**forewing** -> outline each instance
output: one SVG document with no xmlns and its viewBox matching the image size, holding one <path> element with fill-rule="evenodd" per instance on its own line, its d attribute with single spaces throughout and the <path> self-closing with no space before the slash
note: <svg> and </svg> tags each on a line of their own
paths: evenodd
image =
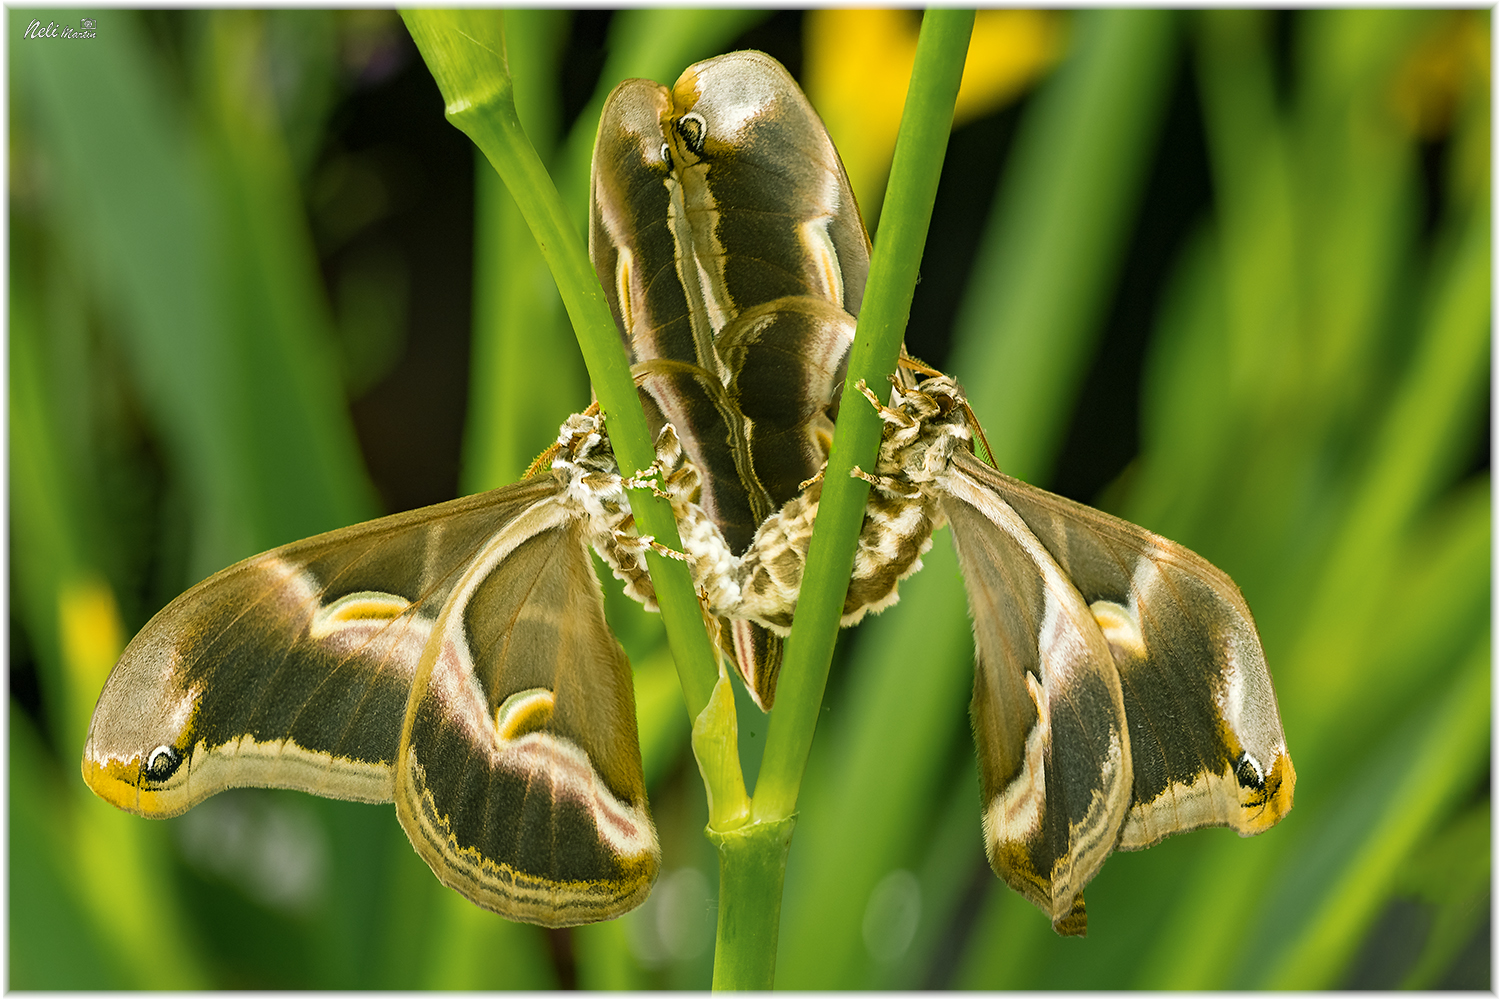
<svg viewBox="0 0 1500 1000">
<path fill-rule="evenodd" d="M 1186 548 L 1129 523 L 1024 484 L 963 455 L 956 459 L 959 469 L 991 489 L 1021 516 L 1090 605 L 1118 665 L 1129 727 L 1133 776 L 1132 803 L 1120 840 L 1121 849 L 1146 848 L 1169 834 L 1210 825 L 1226 825 L 1247 836 L 1273 826 L 1291 807 L 1296 776 L 1286 746 L 1272 683 L 1251 614 L 1236 586 L 1226 575 Z"/>
<path fill-rule="evenodd" d="M 465 564 L 495 531 L 523 511 L 556 495 L 559 484 L 549 477 L 316 536 L 243 561 L 191 588 L 155 616 L 130 643 L 106 682 L 93 717 L 83 759 L 83 775 L 95 793 L 121 808 L 150 817 L 175 816 L 217 791 L 236 786 L 282 787 L 359 801 L 391 801 L 394 789 L 394 763 L 412 681 L 438 611 Z"/>
<path fill-rule="evenodd" d="M 602 596 L 580 525 L 550 507 L 534 507 L 492 538 L 450 593 L 420 664 L 407 717 L 397 778 L 397 811 L 413 843 L 441 880 L 478 903 L 511 918 L 556 927 L 614 917 L 643 901 L 658 871 L 659 852 L 647 805 L 637 734 L 629 663 L 605 623 Z"/>
<path fill-rule="evenodd" d="M 1129 800 L 1131 756 L 1119 679 L 1105 639 L 1083 599 L 1019 516 L 994 492 L 957 469 L 948 478 L 941 504 L 952 530 L 965 581 L 976 639 L 975 687 L 971 711 L 981 771 L 986 848 L 993 868 L 1003 879 L 1042 908 L 1062 933 L 1083 933 L 1085 923 L 1081 893 L 1114 846 Z"/>
<path fill-rule="evenodd" d="M 683 187 L 667 141 L 673 107 L 668 89 L 643 79 L 621 83 L 605 102 L 594 148 L 590 213 L 590 255 L 617 324 L 637 365 L 635 372 L 653 431 L 671 422 L 687 457 L 702 475 L 702 506 L 732 546 L 743 549 L 770 508 L 770 502 L 754 480 L 743 422 L 724 391 L 725 373 L 713 343 L 716 327 L 704 305 L 704 282 L 697 269 L 692 229 L 684 224 Z"/>
<path fill-rule="evenodd" d="M 699 365 L 704 360 L 694 342 L 687 295 L 678 275 L 677 248 L 670 222 L 675 182 L 664 127 L 672 107 L 668 89 L 647 80 L 626 80 L 611 93 L 602 111 L 592 160 L 589 246 L 591 259 L 617 323 L 635 359 L 665 358 Z"/>
<path fill-rule="evenodd" d="M 684 191 L 685 216 L 710 301 L 731 302 L 736 312 L 786 296 L 813 296 L 858 316 L 869 263 L 869 243 L 844 169 L 824 126 L 794 80 L 779 63 L 762 53 L 744 50 L 698 63 L 685 70 L 672 90 L 674 109 L 672 143 Z"/>
</svg>

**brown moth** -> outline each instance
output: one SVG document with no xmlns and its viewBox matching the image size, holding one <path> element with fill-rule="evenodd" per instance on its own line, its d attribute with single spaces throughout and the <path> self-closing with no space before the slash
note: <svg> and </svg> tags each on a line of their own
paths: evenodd
<svg viewBox="0 0 1500 1000">
<path fill-rule="evenodd" d="M 843 616 L 845 626 L 895 601 L 898 581 L 918 568 L 935 527 L 953 527 L 977 638 L 972 720 L 983 778 L 985 846 L 995 872 L 1047 912 L 1060 934 L 1084 932 L 1082 889 L 1113 849 L 1143 849 L 1170 833 L 1219 824 L 1249 835 L 1273 826 L 1290 808 L 1295 780 L 1268 671 L 1250 612 L 1232 581 L 1197 555 L 1148 531 L 1004 476 L 973 458 L 968 408 L 956 383 L 937 373 L 915 388 L 911 362 L 899 374 L 893 407 L 880 406 L 887 425 Z M 780 660 L 763 656 L 790 627 L 822 486 L 796 484 L 821 468 L 868 265 L 868 244 L 840 162 L 818 119 L 780 65 L 759 53 L 737 53 L 690 67 L 671 90 L 638 81 L 618 87 L 603 113 L 594 159 L 591 252 L 623 335 L 633 351 L 647 408 L 675 428 L 704 479 L 699 504 L 677 503 L 685 553 L 709 610 L 728 624 L 742 678 L 763 708 L 772 705 Z"/>
<path fill-rule="evenodd" d="M 758 52 L 736 52 L 690 66 L 671 89 L 641 79 L 623 82 L 603 108 L 594 151 L 590 217 L 590 253 L 635 366 L 643 401 L 655 428 L 671 424 L 702 481 L 697 502 L 733 559 L 746 554 L 761 523 L 800 494 L 826 457 L 868 266 L 869 244 L 847 177 L 824 127 L 790 75 L 774 60 Z M 761 707 L 770 709 L 782 655 L 777 633 L 736 615 L 721 620 L 721 643 Z M 794 603 L 794 593 L 778 595 L 782 604 Z"/>
<path fill-rule="evenodd" d="M 1170 834 L 1208 826 L 1229 826 L 1245 837 L 1267 830 L 1291 809 L 1295 779 L 1271 680 L 1250 611 L 1232 580 L 1191 551 L 1145 529 L 1005 476 L 974 458 L 967 403 L 955 382 L 936 375 L 910 390 L 895 388 L 896 407 L 877 406 L 887 425 L 873 491 L 929 510 L 950 526 L 965 581 L 976 642 L 975 682 L 971 713 L 981 775 L 986 853 L 997 874 L 1047 913 L 1060 934 L 1083 934 L 1087 926 L 1082 891 L 1111 851 L 1148 848 Z"/>
<path fill-rule="evenodd" d="M 330 532 L 242 561 L 192 588 L 156 615 L 131 642 L 105 684 L 92 721 L 83 758 L 83 777 L 98 795 L 122 809 L 155 819 L 176 816 L 217 791 L 242 786 L 280 787 L 364 802 L 393 802 L 413 846 L 445 884 L 508 918 L 558 927 L 613 917 L 642 902 L 656 877 L 660 853 L 646 801 L 629 663 L 604 620 L 602 597 L 587 546 L 609 544 L 629 509 L 599 417 L 577 414 L 564 424 L 551 470 L 498 490 Z"/>
</svg>

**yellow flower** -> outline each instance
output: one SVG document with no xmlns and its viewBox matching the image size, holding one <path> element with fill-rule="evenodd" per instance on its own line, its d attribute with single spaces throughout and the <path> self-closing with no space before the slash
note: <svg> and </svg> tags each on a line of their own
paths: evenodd
<svg viewBox="0 0 1500 1000">
<path fill-rule="evenodd" d="M 920 15 L 915 11 L 830 9 L 810 12 L 806 21 L 804 85 L 840 153 L 867 221 L 874 222 L 890 164 L 916 47 Z M 993 10 L 977 14 L 955 113 L 956 126 L 994 111 L 1015 98 L 1056 62 L 1063 48 L 1063 16 L 1051 11 Z"/>
<path fill-rule="evenodd" d="M 96 698 L 124 645 L 123 628 L 113 593 L 108 583 L 93 573 L 63 581 L 58 593 L 58 618 L 61 652 L 68 683 L 69 715 L 75 724 L 86 727 Z"/>
<path fill-rule="evenodd" d="M 1488 26 L 1477 11 L 1450 12 L 1436 23 L 1414 46 L 1398 71 L 1391 96 L 1394 111 L 1407 132 L 1421 139 L 1431 141 L 1447 134 L 1465 99 L 1483 99 L 1489 93 L 1490 41 Z"/>
</svg>

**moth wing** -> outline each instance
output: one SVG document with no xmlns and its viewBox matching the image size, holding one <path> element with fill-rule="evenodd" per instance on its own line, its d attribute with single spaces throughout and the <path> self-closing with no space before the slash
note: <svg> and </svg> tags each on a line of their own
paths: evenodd
<svg viewBox="0 0 1500 1000">
<path fill-rule="evenodd" d="M 689 296 L 683 268 L 693 277 L 692 288 L 700 292 L 692 243 L 681 230 L 681 186 L 673 177 L 666 129 L 673 107 L 668 89 L 646 80 L 627 80 L 611 93 L 602 111 L 592 161 L 589 254 L 618 327 L 636 365 L 634 372 L 653 433 L 671 423 L 686 455 L 702 474 L 702 504 L 731 544 L 743 548 L 769 505 L 758 485 L 741 482 L 739 469 L 748 461 L 740 418 L 725 394 L 710 330 L 693 317 L 703 314 L 701 294 Z"/>
<path fill-rule="evenodd" d="M 285 787 L 330 797 L 376 802 L 393 799 L 394 765 L 412 681 L 435 615 L 462 564 L 497 528 L 559 489 L 551 477 L 349 527 L 277 548 L 229 567 L 188 590 L 159 612 L 129 644 L 107 680 L 95 709 L 83 757 L 83 777 L 98 795 L 122 809 L 153 818 L 176 816 L 217 791 L 240 786 Z"/>
<path fill-rule="evenodd" d="M 1211 825 L 1227 825 L 1245 837 L 1269 829 L 1291 809 L 1295 780 L 1269 671 L 1250 611 L 1232 580 L 1194 552 L 1135 525 L 1004 476 L 965 454 L 955 460 L 963 473 L 984 484 L 1018 513 L 1083 596 L 1101 627 L 1118 666 L 1129 728 L 1133 773 L 1132 804 L 1119 840 L 1121 849 L 1144 849 L 1170 834 Z"/>
<path fill-rule="evenodd" d="M 1081 892 L 1114 847 L 1130 798 L 1131 755 L 1119 678 L 1106 641 L 1084 601 L 1047 550 L 999 495 L 962 469 L 952 471 L 940 503 L 952 529 L 968 595 L 976 642 L 975 688 L 971 709 L 982 779 L 986 850 L 995 873 L 1049 914 L 1060 933 L 1081 934 L 1086 926 Z"/>
<path fill-rule="evenodd" d="M 745 554 L 760 526 L 816 475 L 826 457 L 845 365 L 869 265 L 870 245 L 842 164 L 816 113 L 783 67 L 763 53 L 739 51 L 689 66 L 670 90 L 645 80 L 626 81 L 611 93 L 602 111 L 594 149 L 590 212 L 590 255 L 617 323 L 632 352 L 637 380 L 653 430 L 668 422 L 702 480 L 697 502 L 735 556 Z M 723 621 L 719 638 L 762 707 L 770 707 L 782 656 L 782 637 L 758 623 Z M 781 611 L 789 622 L 795 588 Z"/>
<path fill-rule="evenodd" d="M 781 298 L 746 310 L 725 327 L 715 344 L 730 377 L 725 390 L 733 407 L 743 418 L 751 466 L 774 511 L 804 492 L 801 484 L 817 475 L 827 460 L 855 329 L 855 318 L 840 308 L 813 296 Z"/>
<path fill-rule="evenodd" d="M 656 877 L 660 854 L 647 806 L 628 661 L 605 622 L 600 585 L 588 553 L 582 526 L 551 506 L 537 505 L 496 533 L 459 578 L 440 612 L 417 673 L 405 722 L 396 785 L 397 812 L 414 845 L 444 883 L 508 918 L 551 926 L 565 926 L 615 917 L 643 901 Z"/>
<path fill-rule="evenodd" d="M 589 252 L 614 318 L 635 359 L 664 358 L 701 363 L 689 318 L 686 293 L 680 281 L 670 280 L 677 273 L 676 248 L 669 222 L 672 192 L 667 183 L 672 161 L 663 149 L 667 141 L 663 123 L 672 110 L 669 90 L 648 80 L 622 81 L 608 97 L 601 113 L 591 164 Z"/>
<path fill-rule="evenodd" d="M 672 144 L 678 163 L 694 246 L 702 258 L 721 246 L 717 275 L 709 266 L 709 283 L 722 285 L 721 293 L 740 311 L 787 295 L 819 297 L 857 317 L 860 310 L 869 266 L 870 243 L 842 162 L 820 118 L 788 72 L 773 58 L 757 51 L 738 51 L 703 61 L 687 68 L 673 86 Z"/>
<path fill-rule="evenodd" d="M 553 692 L 552 729 L 601 729 L 555 763 L 573 768 L 564 784 L 596 770 L 631 797 L 649 843 L 624 899 L 640 902 L 654 877 L 656 848 L 646 808 L 628 665 L 604 622 L 599 589 L 576 518 L 559 500 L 560 483 L 546 476 L 498 490 L 346 528 L 276 549 L 226 569 L 183 594 L 148 623 L 123 654 L 99 698 L 84 755 L 83 776 L 97 794 L 127 811 L 158 818 L 176 815 L 217 791 L 240 786 L 283 787 L 331 797 L 382 803 L 402 795 L 398 761 L 469 772 L 432 785 L 445 816 L 464 806 L 445 797 L 500 780 L 491 750 L 501 720 L 511 735 L 531 724 L 542 729 L 540 687 Z M 457 860 L 432 849 L 426 830 L 409 823 L 410 810 L 397 807 L 414 845 L 442 879 L 479 903 L 518 919 L 557 924 L 589 920 L 563 898 L 553 910 L 507 896 L 506 884 L 467 877 L 510 867 L 557 881 L 577 859 L 562 855 L 539 875 L 517 862 L 558 848 L 531 842 L 552 832 L 532 822 L 545 803 L 534 793 L 521 811 L 490 810 L 493 826 Z M 485 727 L 462 715 L 417 729 L 418 735 L 462 733 L 470 746 L 435 757 L 409 753 L 406 741 L 417 708 L 462 709 L 437 695 L 468 685 L 510 712 L 489 711 Z M 564 614 L 549 623 L 559 631 L 551 650 L 540 648 L 534 631 L 537 587 L 567 580 L 582 588 Z M 497 642 L 508 649 L 509 672 L 462 678 L 452 674 L 454 664 L 492 665 Z M 520 615 L 490 620 L 497 595 L 515 589 Z M 535 761 L 507 759 L 497 767 L 525 767 L 521 781 L 536 781 Z M 534 553 L 550 547 L 554 571 L 538 574 Z M 578 655 L 565 671 L 557 670 L 562 648 Z M 535 545 L 513 552 L 531 533 L 541 533 Z M 543 773 L 538 790 L 557 777 Z"/>
</svg>

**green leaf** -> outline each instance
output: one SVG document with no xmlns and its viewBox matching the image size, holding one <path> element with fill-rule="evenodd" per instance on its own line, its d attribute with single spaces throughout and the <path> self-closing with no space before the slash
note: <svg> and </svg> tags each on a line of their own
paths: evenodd
<svg viewBox="0 0 1500 1000">
<path fill-rule="evenodd" d="M 1087 365 L 1116 275 L 1163 111 L 1173 22 L 1170 12 L 1110 11 L 1078 14 L 1068 55 L 1028 108 L 957 319 L 951 367 L 981 422 L 990 428 L 999 468 L 1034 483 L 1043 480 L 1066 428 L 1064 419 Z"/>
</svg>

